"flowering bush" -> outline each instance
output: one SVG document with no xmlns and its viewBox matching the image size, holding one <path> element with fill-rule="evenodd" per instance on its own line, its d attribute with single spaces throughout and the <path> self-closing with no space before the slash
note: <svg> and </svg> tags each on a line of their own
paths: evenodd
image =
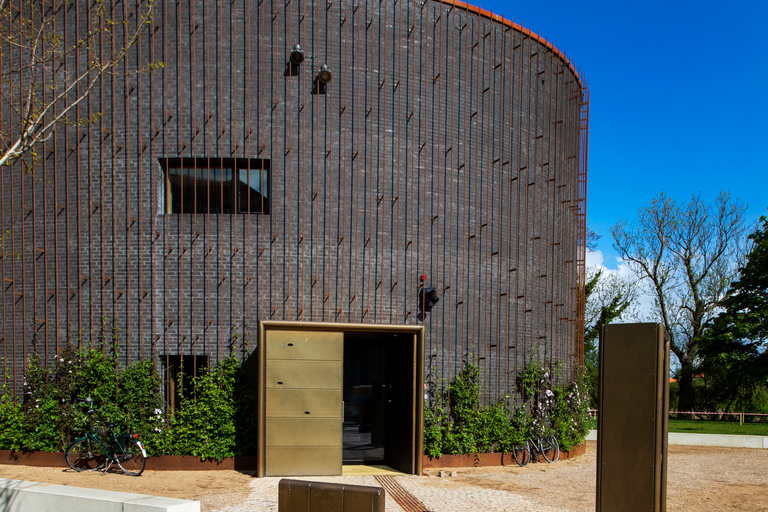
<svg viewBox="0 0 768 512">
<path fill-rule="evenodd" d="M 425 409 L 424 443 L 425 453 L 433 457 L 438 457 L 442 454 L 460 454 L 496 451 L 510 452 L 514 445 L 523 443 L 529 437 L 541 437 L 554 433 L 565 451 L 583 442 L 588 432 L 588 401 L 581 371 L 570 383 L 559 383 L 559 367 L 552 370 L 531 362 L 517 378 L 517 387 L 522 399 L 522 405 L 515 409 L 510 409 L 508 396 L 496 403 L 485 407 L 480 407 L 479 366 L 469 363 L 453 378 L 447 388 L 431 386 L 428 395 L 429 402 Z"/>
<path fill-rule="evenodd" d="M 556 388 L 556 405 L 552 415 L 553 430 L 562 449 L 569 450 L 579 444 L 583 443 L 589 431 L 589 396 L 583 373 L 578 378 L 569 384 Z"/>
<path fill-rule="evenodd" d="M 212 458 L 219 461 L 228 456 L 255 453 L 255 400 L 245 385 L 244 373 L 236 358 L 232 355 L 216 367 L 203 372 L 194 379 L 192 396 L 184 397 L 175 415 L 164 410 L 165 400 L 161 391 L 162 380 L 153 360 L 141 359 L 123 367 L 118 364 L 116 355 L 110 356 L 99 350 L 76 351 L 68 345 L 62 352 L 56 355 L 48 366 L 35 355 L 30 359 L 25 374 L 23 401 L 17 401 L 4 390 L 0 400 L 0 449 L 27 451 L 63 451 L 72 440 L 81 435 L 87 428 L 86 406 L 77 400 L 90 397 L 97 413 L 96 420 L 118 422 L 123 430 L 139 434 L 150 454 L 196 455 L 202 459 Z"/>
</svg>

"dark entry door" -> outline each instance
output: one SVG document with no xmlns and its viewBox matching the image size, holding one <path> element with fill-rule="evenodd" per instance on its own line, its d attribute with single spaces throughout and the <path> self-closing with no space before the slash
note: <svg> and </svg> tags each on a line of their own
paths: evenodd
<svg viewBox="0 0 768 512">
<path fill-rule="evenodd" d="M 415 420 L 414 409 L 414 336 L 409 334 L 347 333 L 344 342 L 344 418 L 343 457 L 346 464 L 362 463 L 386 465 L 404 472 L 413 473 Z"/>
<path fill-rule="evenodd" d="M 415 358 L 414 336 L 402 335 L 392 340 L 388 347 L 386 355 L 387 361 L 387 380 L 386 414 L 385 421 L 387 434 L 385 443 L 386 463 L 391 468 L 410 474 L 415 473 L 414 458 L 416 417 L 414 399 L 416 392 L 414 388 L 416 379 L 414 362 Z"/>
</svg>

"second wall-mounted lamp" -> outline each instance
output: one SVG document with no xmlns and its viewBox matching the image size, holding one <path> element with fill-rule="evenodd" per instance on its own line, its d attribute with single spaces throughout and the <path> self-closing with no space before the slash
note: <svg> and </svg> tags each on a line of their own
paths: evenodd
<svg viewBox="0 0 768 512">
<path fill-rule="evenodd" d="M 293 64 L 298 65 L 302 63 L 305 59 L 304 52 L 299 44 L 296 44 L 291 52 L 290 57 L 290 62 Z"/>
<path fill-rule="evenodd" d="M 322 84 L 328 84 L 332 79 L 332 75 L 330 70 L 326 64 L 323 64 L 320 69 L 318 73 L 317 78 Z"/>
</svg>

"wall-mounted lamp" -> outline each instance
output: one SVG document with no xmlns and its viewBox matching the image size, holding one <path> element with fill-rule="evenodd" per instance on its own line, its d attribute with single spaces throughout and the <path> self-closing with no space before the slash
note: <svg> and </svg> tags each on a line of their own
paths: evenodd
<svg viewBox="0 0 768 512">
<path fill-rule="evenodd" d="M 435 288 L 429 287 L 422 287 L 419 291 L 419 303 L 420 307 L 422 307 L 424 311 L 429 311 L 439 300 Z"/>
<path fill-rule="evenodd" d="M 290 60 L 292 64 L 298 65 L 302 63 L 305 59 L 304 55 L 304 51 L 302 49 L 299 44 L 296 44 L 291 52 L 290 56 Z"/>
<path fill-rule="evenodd" d="M 323 64 L 320 69 L 318 73 L 317 78 L 320 82 L 324 84 L 328 84 L 332 79 L 332 75 L 330 70 L 326 64 Z"/>
</svg>

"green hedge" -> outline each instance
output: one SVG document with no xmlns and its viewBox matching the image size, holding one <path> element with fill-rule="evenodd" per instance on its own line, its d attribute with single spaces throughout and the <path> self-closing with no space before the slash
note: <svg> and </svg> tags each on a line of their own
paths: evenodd
<svg viewBox="0 0 768 512">
<path fill-rule="evenodd" d="M 554 372 L 532 363 L 516 378 L 517 389 L 522 399 L 520 407 L 511 409 L 509 396 L 495 403 L 485 406 L 480 406 L 479 366 L 468 362 L 457 375 L 453 377 L 447 386 L 430 385 L 425 413 L 424 442 L 425 454 L 435 457 L 445 454 L 467 454 L 483 452 L 509 452 L 514 444 L 520 444 L 530 437 L 554 433 L 564 451 L 584 442 L 589 430 L 588 394 L 581 371 L 570 383 L 553 383 L 562 379 L 552 377 Z"/>
<path fill-rule="evenodd" d="M 4 390 L 0 400 L 0 448 L 18 451 L 63 451 L 71 440 L 82 435 L 87 425 L 85 406 L 77 401 L 90 396 L 102 420 L 119 422 L 125 430 L 139 434 L 152 455 L 188 455 L 220 461 L 229 456 L 256 454 L 256 400 L 246 384 L 246 373 L 236 358 L 232 355 L 214 367 L 202 370 L 192 381 L 192 394 L 182 397 L 174 414 L 167 411 L 159 372 L 153 359 L 141 359 L 127 366 L 119 365 L 116 356 L 97 350 L 77 351 L 68 346 L 48 364 L 36 357 L 29 361 L 25 375 L 23 400 L 15 400 Z M 468 364 L 445 386 L 432 386 L 429 391 L 429 402 L 425 408 L 424 442 L 426 454 L 433 456 L 500 451 L 506 452 L 529 437 L 553 431 L 565 451 L 583 442 L 589 428 L 588 399 L 582 373 L 568 383 L 560 383 L 550 370 L 531 363 L 517 378 L 517 388 L 522 400 L 518 408 L 510 408 L 510 397 L 486 406 L 480 406 L 480 366 Z"/>
<path fill-rule="evenodd" d="M 165 409 L 166 405 L 161 389 L 162 381 L 155 362 L 144 358 L 124 367 L 120 366 L 115 355 L 110 356 L 99 350 L 76 351 L 68 345 L 49 365 L 34 356 L 29 362 L 25 374 L 23 400 L 16 400 L 6 392 L 5 384 L 0 399 L 0 448 L 18 451 L 63 451 L 72 440 L 82 435 L 87 426 L 86 406 L 77 400 L 90 397 L 98 414 L 97 420 L 119 422 L 126 431 L 139 434 L 150 454 L 190 455 L 220 461 L 227 457 L 255 453 L 255 399 L 246 386 L 246 374 L 234 356 L 230 356 L 215 367 L 201 372 L 192 382 L 192 395 L 183 398 L 174 415 Z"/>
</svg>

